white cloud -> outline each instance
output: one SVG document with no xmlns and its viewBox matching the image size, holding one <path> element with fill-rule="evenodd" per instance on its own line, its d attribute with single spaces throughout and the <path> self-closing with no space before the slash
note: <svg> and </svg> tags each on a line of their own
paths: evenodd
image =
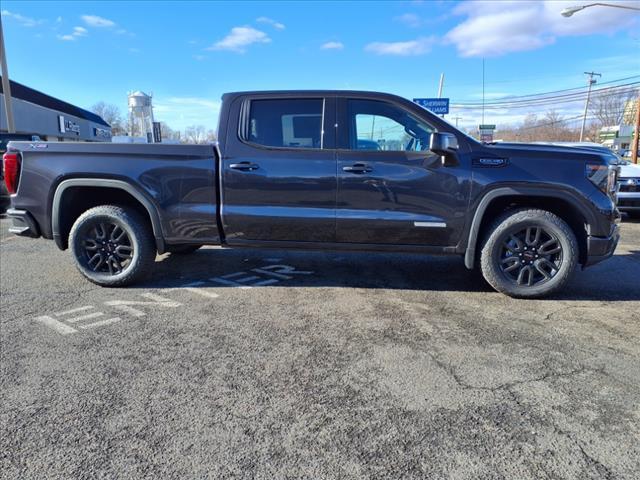
<svg viewBox="0 0 640 480">
<path fill-rule="evenodd" d="M 20 24 L 25 27 L 34 27 L 39 25 L 45 23 L 45 20 L 39 19 L 35 19 L 30 17 L 24 16 L 18 13 L 12 12 L 8 10 L 2 10 L 0 13 L 2 17 L 11 18 Z"/>
<path fill-rule="evenodd" d="M 73 30 L 73 35 L 77 37 L 86 36 L 87 36 L 88 32 L 88 30 L 82 27 L 78 26 L 75 26 Z"/>
<path fill-rule="evenodd" d="M 113 27 L 117 24 L 113 21 L 96 15 L 82 15 L 81 17 L 84 22 L 89 26 L 94 27 Z"/>
<path fill-rule="evenodd" d="M 275 29 L 282 30 L 286 28 L 284 24 L 276 21 L 270 18 L 262 16 L 262 17 L 257 18 L 256 21 L 258 23 L 268 24 L 275 28 Z"/>
<path fill-rule="evenodd" d="M 365 46 L 365 51 L 371 52 L 380 55 L 411 56 L 422 55 L 428 53 L 431 49 L 432 46 L 436 41 L 435 37 L 423 37 L 413 40 L 401 42 L 372 42 Z"/>
<path fill-rule="evenodd" d="M 467 16 L 465 20 L 446 34 L 445 41 L 455 45 L 460 55 L 464 57 L 498 56 L 513 52 L 537 49 L 555 42 L 558 37 L 574 35 L 585 35 L 610 32 L 629 27 L 637 22 L 637 18 L 621 9 L 606 7 L 591 7 L 577 13 L 569 19 L 559 15 L 564 8 L 575 4 L 575 0 L 514 1 L 477 1 L 460 3 L 454 10 L 454 14 Z M 624 3 L 617 0 L 610 3 Z"/>
<path fill-rule="evenodd" d="M 64 41 L 74 41 L 80 37 L 84 37 L 88 35 L 88 30 L 85 28 L 80 26 L 76 26 L 71 34 L 57 35 L 57 39 Z"/>
<path fill-rule="evenodd" d="M 194 56 L 193 54 L 193 58 L 198 61 L 202 61 L 206 59 L 207 57 L 204 55 L 195 54 Z"/>
<path fill-rule="evenodd" d="M 261 31 L 248 26 L 241 27 L 233 27 L 230 33 L 222 39 L 206 49 L 207 50 L 226 50 L 238 53 L 244 53 L 249 45 L 256 43 L 270 43 L 271 40 L 267 34 Z"/>
<path fill-rule="evenodd" d="M 394 20 L 401 23 L 413 28 L 417 28 L 423 24 L 423 22 L 419 16 L 415 14 L 411 13 L 408 13 L 394 17 Z"/>
<path fill-rule="evenodd" d="M 330 41 L 321 45 L 320 49 L 323 50 L 340 50 L 344 49 L 344 45 L 342 42 L 336 41 Z"/>
</svg>

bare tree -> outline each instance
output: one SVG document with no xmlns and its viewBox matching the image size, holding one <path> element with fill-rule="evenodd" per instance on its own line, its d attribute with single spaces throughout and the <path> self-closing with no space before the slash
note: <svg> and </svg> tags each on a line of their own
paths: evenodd
<svg viewBox="0 0 640 480">
<path fill-rule="evenodd" d="M 92 112 L 98 115 L 110 125 L 112 130 L 112 135 L 126 135 L 127 131 L 121 112 L 117 106 L 112 104 L 108 104 L 103 101 L 100 101 L 91 107 Z"/>
<path fill-rule="evenodd" d="M 214 130 L 208 130 L 202 125 L 195 125 L 186 127 L 184 136 L 183 141 L 184 143 L 199 144 L 204 144 L 213 142 L 217 139 Z"/>
<path fill-rule="evenodd" d="M 166 122 L 162 121 L 160 123 L 162 135 L 163 140 L 176 140 L 181 141 L 181 131 L 172 129 Z"/>
<path fill-rule="evenodd" d="M 605 91 L 593 96 L 589 104 L 590 113 L 599 121 L 601 127 L 613 126 L 617 126 L 623 123 L 624 112 L 628 101 L 638 96 L 638 92 L 626 90 L 624 91 Z"/>
<path fill-rule="evenodd" d="M 557 111 L 550 110 L 541 119 L 534 113 L 528 114 L 520 125 L 511 125 L 501 126 L 497 136 L 501 139 L 507 141 L 530 142 L 548 142 L 575 141 L 578 136 L 578 130 L 574 127 L 570 127 L 567 123 L 567 119 L 563 118 Z M 592 131 L 592 125 L 588 123 L 589 131 Z"/>
</svg>

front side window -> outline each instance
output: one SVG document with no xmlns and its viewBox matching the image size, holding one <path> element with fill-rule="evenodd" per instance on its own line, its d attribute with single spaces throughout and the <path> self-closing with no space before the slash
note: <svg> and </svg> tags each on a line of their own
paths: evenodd
<svg viewBox="0 0 640 480">
<path fill-rule="evenodd" d="M 350 129 L 350 150 L 407 151 L 421 151 L 429 149 L 430 135 L 435 129 L 405 110 L 401 108 L 385 102 L 369 100 L 353 100 L 347 101 Z"/>
<path fill-rule="evenodd" d="M 267 100 L 253 100 L 250 105 L 249 122 L 246 140 L 256 144 L 270 147 L 293 148 L 322 148 L 323 138 L 322 131 L 324 99 L 269 99 Z"/>
</svg>

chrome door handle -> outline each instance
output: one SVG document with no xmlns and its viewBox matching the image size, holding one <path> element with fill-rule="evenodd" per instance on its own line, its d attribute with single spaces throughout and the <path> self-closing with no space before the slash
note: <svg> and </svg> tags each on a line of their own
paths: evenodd
<svg viewBox="0 0 640 480">
<path fill-rule="evenodd" d="M 259 167 L 258 165 L 250 162 L 241 162 L 239 163 L 234 163 L 229 165 L 230 170 L 231 169 L 245 171 L 250 171 L 258 169 Z"/>
<path fill-rule="evenodd" d="M 358 163 L 351 166 L 347 166 L 343 167 L 343 171 L 347 172 L 360 174 L 364 173 L 368 173 L 372 172 L 372 168 L 365 164 L 359 163 Z"/>
</svg>

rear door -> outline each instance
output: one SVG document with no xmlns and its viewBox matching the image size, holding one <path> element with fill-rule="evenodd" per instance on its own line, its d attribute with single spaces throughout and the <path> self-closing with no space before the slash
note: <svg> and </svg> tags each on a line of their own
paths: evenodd
<svg viewBox="0 0 640 480">
<path fill-rule="evenodd" d="M 462 174 L 460 168 L 443 166 L 440 156 L 429 151 L 430 134 L 436 129 L 426 119 L 408 110 L 404 106 L 387 101 L 365 98 L 338 98 L 338 179 L 336 233 L 338 242 L 385 245 L 449 246 L 457 244 L 464 224 L 469 186 L 468 176 Z"/>
<path fill-rule="evenodd" d="M 238 244 L 257 241 L 294 242 L 335 242 L 336 157 L 335 148 L 335 99 L 327 96 L 284 96 L 280 98 L 270 96 L 239 97 L 231 107 L 224 156 L 221 161 L 222 195 L 221 215 L 228 244 Z"/>
</svg>

